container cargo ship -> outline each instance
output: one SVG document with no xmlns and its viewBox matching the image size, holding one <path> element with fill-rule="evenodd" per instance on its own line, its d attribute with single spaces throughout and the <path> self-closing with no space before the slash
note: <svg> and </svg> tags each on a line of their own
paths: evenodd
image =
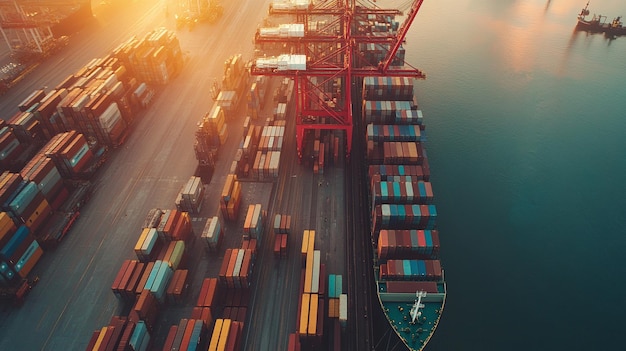
<svg viewBox="0 0 626 351">
<path fill-rule="evenodd" d="M 395 333 L 410 350 L 422 350 L 435 332 L 445 304 L 446 288 L 443 269 L 439 260 L 439 233 L 436 227 L 437 212 L 434 203 L 428 161 L 422 144 L 424 140 L 424 128 L 422 114 L 415 101 L 414 79 L 405 77 L 365 77 L 363 81 L 363 120 L 366 127 L 367 158 L 369 166 L 369 174 L 371 222 L 371 237 L 374 248 L 374 274 L 376 281 L 378 301 L 389 324 Z"/>
</svg>

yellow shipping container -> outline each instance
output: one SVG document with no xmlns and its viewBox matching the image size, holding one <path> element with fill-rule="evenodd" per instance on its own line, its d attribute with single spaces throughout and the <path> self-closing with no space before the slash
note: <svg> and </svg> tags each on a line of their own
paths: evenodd
<svg viewBox="0 0 626 351">
<path fill-rule="evenodd" d="M 304 230 L 303 235 L 301 251 L 302 256 L 305 257 L 307 252 L 308 252 L 308 244 L 310 232 L 309 230 Z"/>
<path fill-rule="evenodd" d="M 311 293 L 312 282 L 313 268 L 313 259 L 314 257 L 313 252 L 309 251 L 306 255 L 305 277 L 304 292 L 307 293 Z"/>
<path fill-rule="evenodd" d="M 302 301 L 299 328 L 299 334 L 302 335 L 306 335 L 308 330 L 309 312 L 310 296 L 311 295 L 307 293 L 303 293 L 302 297 Z"/>
<path fill-rule="evenodd" d="M 215 327 L 214 327 L 210 342 L 209 344 L 208 351 L 217 351 L 217 348 L 220 336 L 223 323 L 224 319 L 217 319 L 215 322 Z"/>
<path fill-rule="evenodd" d="M 141 253 L 141 249 L 146 238 L 150 230 L 150 228 L 144 228 L 134 248 L 134 250 L 139 256 Z"/>
<path fill-rule="evenodd" d="M 10 237 L 14 234 L 17 229 L 13 221 L 6 212 L 0 212 L 0 243 L 4 240 L 10 240 Z"/>
<path fill-rule="evenodd" d="M 309 237 L 309 241 L 308 245 L 307 250 L 312 253 L 314 251 L 315 243 L 315 230 L 310 230 Z"/>
<path fill-rule="evenodd" d="M 219 342 L 217 347 L 217 351 L 225 351 L 226 345 L 228 340 L 228 336 L 230 331 L 231 324 L 231 320 L 229 319 L 225 319 L 223 323 L 219 339 Z"/>
<path fill-rule="evenodd" d="M 309 317 L 308 324 L 308 335 L 316 335 L 318 310 L 319 296 L 318 294 L 311 294 L 310 299 Z"/>
</svg>

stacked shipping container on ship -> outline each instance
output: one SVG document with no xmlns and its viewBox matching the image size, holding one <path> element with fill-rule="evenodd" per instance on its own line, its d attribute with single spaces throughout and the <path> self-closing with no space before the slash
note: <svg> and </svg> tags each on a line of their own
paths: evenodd
<svg viewBox="0 0 626 351">
<path fill-rule="evenodd" d="M 382 261 L 389 259 L 435 259 L 439 257 L 440 243 L 438 230 L 392 230 L 382 229 L 379 233 L 377 241 L 377 251 L 378 259 Z"/>
<path fill-rule="evenodd" d="M 220 199 L 220 209 L 224 218 L 229 221 L 236 221 L 238 216 L 242 197 L 241 187 L 241 183 L 237 180 L 237 176 L 234 174 L 228 174 L 222 192 Z"/>
<path fill-rule="evenodd" d="M 379 301 L 388 320 L 402 340 L 412 349 L 421 350 L 436 328 L 445 299 L 445 285 L 439 257 L 439 237 L 435 222 L 437 214 L 436 207 L 432 204 L 433 196 L 432 186 L 429 180 L 430 173 L 425 152 L 422 146 L 424 131 L 421 111 L 417 109 L 412 78 L 398 77 L 365 77 L 363 81 L 363 120 L 366 125 L 367 158 L 369 163 L 371 226 L 372 241 L 376 244 L 375 272 L 377 277 Z M 416 299 L 416 292 L 420 292 L 419 314 L 409 315 L 403 312 L 403 306 L 412 311 L 411 305 Z M 416 318 L 412 325 L 404 322 Z"/>
<path fill-rule="evenodd" d="M 412 79 L 403 77 L 364 77 L 363 119 L 367 125 L 367 155 L 370 165 L 386 165 L 396 165 L 398 169 L 408 166 L 423 166 L 426 159 L 421 141 L 421 132 L 423 128 L 421 111 L 413 104 L 414 97 Z M 432 191 L 426 182 L 411 177 L 402 179 L 398 182 L 392 182 L 392 194 L 378 194 L 372 195 L 372 200 L 376 205 L 372 207 L 372 213 L 374 233 L 383 228 L 396 229 L 412 229 L 418 227 L 425 229 L 433 229 L 436 216 L 436 206 L 427 204 L 432 197 Z M 405 194 L 412 192 L 406 184 L 416 183 L 412 188 L 425 193 L 417 199 L 409 200 Z M 371 180 L 373 189 L 383 182 L 374 177 Z M 410 125 L 419 126 L 420 138 L 417 137 L 416 129 Z M 400 130 L 407 132 L 408 136 L 400 136 Z M 381 203 L 382 197 L 392 197 Z M 390 184 L 386 182 L 385 189 Z"/>
</svg>

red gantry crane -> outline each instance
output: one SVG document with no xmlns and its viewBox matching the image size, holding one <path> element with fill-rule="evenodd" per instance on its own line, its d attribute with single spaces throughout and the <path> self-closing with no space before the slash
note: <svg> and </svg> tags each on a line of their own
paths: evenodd
<svg viewBox="0 0 626 351">
<path fill-rule="evenodd" d="M 304 25 L 304 32 L 299 34 L 264 33 L 260 29 L 255 36 L 255 43 L 263 49 L 269 46 L 280 46 L 291 51 L 282 57 L 286 62 L 297 55 L 300 62 L 305 59 L 306 65 L 279 64 L 275 65 L 260 65 L 259 59 L 252 64 L 251 75 L 291 76 L 295 81 L 296 123 L 297 148 L 299 157 L 303 158 L 303 143 L 306 132 L 310 130 L 344 130 L 346 137 L 346 158 L 350 155 L 352 142 L 353 120 L 353 104 L 352 87 L 354 77 L 377 76 L 405 76 L 425 79 L 424 73 L 404 63 L 404 55 L 398 55 L 410 26 L 424 0 L 416 0 L 412 3 L 404 21 L 396 28 L 388 28 L 383 19 L 403 14 L 398 10 L 381 9 L 370 3 L 369 7 L 356 3 L 356 0 L 317 2 L 273 2 L 269 8 L 269 14 L 277 16 L 291 15 L 297 24 Z M 381 19 L 379 31 L 367 23 L 372 23 L 371 19 Z"/>
</svg>

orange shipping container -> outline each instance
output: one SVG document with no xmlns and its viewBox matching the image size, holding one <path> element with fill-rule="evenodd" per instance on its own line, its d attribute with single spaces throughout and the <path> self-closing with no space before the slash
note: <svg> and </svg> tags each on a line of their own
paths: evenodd
<svg viewBox="0 0 626 351">
<path fill-rule="evenodd" d="M 309 313 L 310 299 L 310 294 L 306 293 L 302 293 L 302 302 L 300 315 L 299 334 L 302 335 L 306 335 L 308 330 Z"/>
<path fill-rule="evenodd" d="M 318 310 L 319 296 L 318 294 L 311 294 L 310 299 L 309 317 L 308 326 L 308 330 L 307 334 L 310 335 L 316 335 L 317 331 L 316 329 L 317 325 Z"/>
</svg>

